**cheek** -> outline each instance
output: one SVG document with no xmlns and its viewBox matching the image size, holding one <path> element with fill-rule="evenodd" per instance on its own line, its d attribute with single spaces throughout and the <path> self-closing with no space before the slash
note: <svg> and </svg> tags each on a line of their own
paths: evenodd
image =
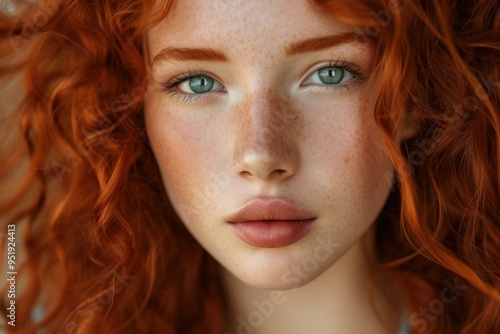
<svg viewBox="0 0 500 334">
<path fill-rule="evenodd" d="M 311 162 L 310 171 L 311 178 L 315 184 L 314 189 L 323 189 L 323 193 L 310 194 L 322 201 L 321 205 L 329 208 L 328 212 L 335 212 L 337 221 L 347 226 L 357 226 L 370 224 L 376 217 L 385 202 L 392 184 L 392 166 L 390 160 L 382 148 L 382 141 L 375 123 L 372 109 L 368 102 L 363 103 L 358 99 L 352 99 L 327 108 L 323 106 L 325 112 L 321 112 L 321 117 L 314 116 L 309 119 L 309 130 L 303 135 L 312 139 L 307 141 L 308 145 L 303 150 L 307 152 L 313 152 L 308 160 Z"/>
<path fill-rule="evenodd" d="M 158 108 L 151 104 L 146 112 L 146 121 L 149 140 L 161 173 L 164 185 L 170 200 L 177 212 L 184 221 L 190 221 L 190 217 L 195 211 L 206 210 L 217 191 L 219 186 L 215 179 L 215 171 L 222 170 L 221 162 L 215 159 L 215 152 L 221 149 L 217 146 L 225 142 L 220 132 L 210 127 L 214 122 L 206 120 L 173 117 L 166 112 L 166 107 Z"/>
<path fill-rule="evenodd" d="M 201 168 L 205 167 L 203 163 L 203 156 L 204 152 L 194 143 L 198 142 L 195 138 L 189 137 L 189 133 L 170 124 L 162 127 L 162 122 L 158 122 L 148 127 L 148 135 L 168 194 L 174 205 L 182 198 L 182 203 L 191 198 L 189 195 L 192 188 L 196 188 L 201 181 L 196 178 L 201 176 L 200 174 Z"/>
</svg>

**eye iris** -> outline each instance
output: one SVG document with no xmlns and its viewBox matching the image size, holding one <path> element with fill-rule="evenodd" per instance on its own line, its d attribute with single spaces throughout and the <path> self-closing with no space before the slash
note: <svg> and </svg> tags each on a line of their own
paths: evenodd
<svg viewBox="0 0 500 334">
<path fill-rule="evenodd" d="M 325 84 L 337 84 L 341 82 L 344 77 L 344 69 L 336 67 L 330 67 L 328 68 L 323 68 L 318 71 L 319 77 L 321 81 Z"/>
<path fill-rule="evenodd" d="M 214 80 L 208 77 L 200 76 L 196 77 L 194 77 L 189 79 L 189 86 L 191 90 L 195 93 L 204 93 L 208 92 L 213 88 L 214 84 Z"/>
</svg>

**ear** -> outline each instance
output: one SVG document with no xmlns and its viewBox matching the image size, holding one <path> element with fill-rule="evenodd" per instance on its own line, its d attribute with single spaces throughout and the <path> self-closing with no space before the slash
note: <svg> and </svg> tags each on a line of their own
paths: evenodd
<svg viewBox="0 0 500 334">
<path fill-rule="evenodd" d="M 415 136 L 420 128 L 421 122 L 421 118 L 417 116 L 417 113 L 413 110 L 408 110 L 404 112 L 404 118 L 401 130 L 400 131 L 400 140 L 406 140 Z"/>
</svg>

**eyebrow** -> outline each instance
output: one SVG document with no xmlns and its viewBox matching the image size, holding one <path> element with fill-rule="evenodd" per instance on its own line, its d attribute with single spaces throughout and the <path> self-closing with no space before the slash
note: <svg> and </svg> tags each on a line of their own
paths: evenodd
<svg viewBox="0 0 500 334">
<path fill-rule="evenodd" d="M 191 60 L 206 61 L 210 61 L 227 62 L 230 60 L 220 51 L 209 48 L 186 48 L 166 47 L 159 52 L 152 60 L 152 66 L 153 68 L 161 62 L 170 60 L 177 61 L 187 61 Z"/>
<path fill-rule="evenodd" d="M 286 55 L 289 56 L 330 48 L 341 44 L 354 43 L 352 42 L 371 45 L 373 42 L 365 36 L 352 32 L 342 34 L 308 39 L 296 42 L 291 44 L 285 50 Z M 160 63 L 164 61 L 201 61 L 224 62 L 229 62 L 228 57 L 221 51 L 210 48 L 190 48 L 166 47 L 153 57 L 152 62 L 152 68 L 156 67 Z"/>
<path fill-rule="evenodd" d="M 374 43 L 367 36 L 358 34 L 353 32 L 349 32 L 342 34 L 323 37 L 313 38 L 293 43 L 286 50 L 286 55 L 290 56 L 308 52 L 316 51 L 325 49 L 333 47 L 341 44 L 352 43 L 357 43 L 371 45 Z"/>
</svg>

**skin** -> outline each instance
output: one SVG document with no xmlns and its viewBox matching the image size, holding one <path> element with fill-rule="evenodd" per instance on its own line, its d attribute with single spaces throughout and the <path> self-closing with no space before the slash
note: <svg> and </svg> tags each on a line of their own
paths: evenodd
<svg viewBox="0 0 500 334">
<path fill-rule="evenodd" d="M 145 116 L 148 134 L 169 197 L 180 218 L 199 243 L 221 264 L 229 305 L 226 324 L 228 332 L 237 333 L 238 318 L 246 319 L 256 308 L 254 301 L 270 300 L 270 291 L 285 291 L 269 317 L 252 333 L 302 333 L 312 331 L 319 333 L 388 333 L 370 306 L 366 287 L 375 263 L 374 224 L 390 191 L 393 170 L 389 160 L 381 146 L 373 115 L 373 90 L 366 83 L 373 65 L 373 47 L 368 43 L 354 41 L 315 51 L 291 55 L 285 53 L 290 44 L 306 39 L 354 31 L 306 0 L 243 1 L 211 0 L 184 0 L 175 2 L 168 18 L 148 31 L 146 51 L 152 77 L 145 101 Z M 225 219 L 252 199 L 262 196 L 283 198 L 318 217 L 307 235 L 292 245 L 278 248 L 261 248 L 252 246 L 239 239 Z M 166 47 L 209 48 L 223 52 L 229 61 L 180 60 L 168 59 L 151 65 L 153 57 Z M 161 84 L 182 74 L 201 70 L 218 80 L 213 91 L 198 95 L 189 92 L 189 81 L 164 91 Z M 337 59 L 352 64 L 361 74 L 337 85 L 326 85 L 311 76 Z M 375 292 L 375 300 L 390 327 L 397 327 L 399 314 L 393 313 Z"/>
</svg>

